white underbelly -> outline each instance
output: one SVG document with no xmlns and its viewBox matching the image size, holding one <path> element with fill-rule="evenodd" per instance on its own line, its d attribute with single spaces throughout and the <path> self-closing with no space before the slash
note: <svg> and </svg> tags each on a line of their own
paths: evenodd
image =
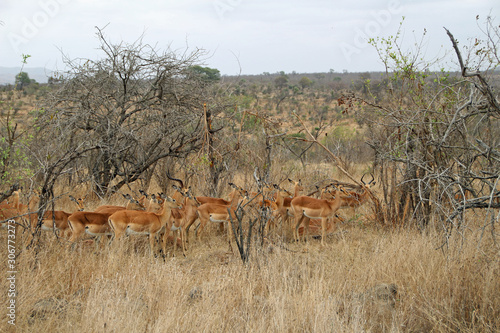
<svg viewBox="0 0 500 333">
<path fill-rule="evenodd" d="M 53 229 L 52 227 L 48 227 L 42 224 L 41 229 L 44 231 L 52 231 Z M 57 231 L 57 228 L 56 229 Z"/>
<path fill-rule="evenodd" d="M 132 229 L 128 228 L 126 230 L 126 234 L 129 235 L 149 235 L 150 233 L 150 232 L 146 230 L 144 231 L 136 231 Z"/>
<path fill-rule="evenodd" d="M 218 219 L 212 216 L 210 216 L 210 221 L 214 223 L 223 223 L 228 221 L 224 219 Z"/>
<path fill-rule="evenodd" d="M 90 235 L 93 236 L 104 236 L 113 235 L 113 233 L 112 232 L 96 233 L 92 232 L 88 229 L 85 229 L 85 232 Z"/>
<path fill-rule="evenodd" d="M 322 218 L 316 215 L 311 215 L 306 213 L 308 212 L 304 211 L 303 210 L 303 215 L 311 219 L 320 219 Z"/>
</svg>

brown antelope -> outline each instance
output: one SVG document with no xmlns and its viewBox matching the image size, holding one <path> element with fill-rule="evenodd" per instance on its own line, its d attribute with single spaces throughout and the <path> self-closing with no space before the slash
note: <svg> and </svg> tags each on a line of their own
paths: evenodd
<svg viewBox="0 0 500 333">
<path fill-rule="evenodd" d="M 232 183 L 228 183 L 233 189 L 229 195 L 231 201 L 227 201 L 224 203 L 217 203 L 217 201 L 209 201 L 197 206 L 197 215 L 200 220 L 200 224 L 199 228 L 197 232 L 197 237 L 198 241 L 201 241 L 201 236 L 204 229 L 208 221 L 214 222 L 225 222 L 223 221 L 216 221 L 210 218 L 206 219 L 207 216 L 206 213 L 210 214 L 213 209 L 220 209 L 220 207 L 230 207 L 235 208 L 244 195 L 241 194 L 246 194 L 246 192 L 236 185 Z M 186 240 L 188 236 L 188 227 L 186 227 Z M 224 230 L 222 223 L 220 229 Z M 202 213 L 200 216 L 200 209 L 201 208 Z M 191 221 L 188 221 L 188 225 L 191 222 Z M 197 199 L 199 197 L 194 197 Z"/>
<path fill-rule="evenodd" d="M 363 180 L 365 175 L 362 175 L 361 181 L 364 186 L 363 191 L 359 193 L 355 191 L 343 191 L 344 195 L 339 196 L 342 198 L 341 208 L 347 207 L 352 209 L 354 214 L 356 208 L 364 204 L 370 198 L 369 189 L 376 184 L 376 183 L 374 178 L 372 174 L 372 179 L 367 183 Z"/>
<path fill-rule="evenodd" d="M 108 219 L 109 224 L 114 233 L 113 239 L 120 239 L 125 234 L 145 234 L 149 236 L 151 254 L 154 255 L 154 243 L 156 234 L 167 224 L 171 217 L 171 209 L 176 208 L 182 208 L 182 204 L 170 197 L 162 195 L 163 202 L 161 211 L 157 213 L 141 211 L 125 210 L 115 212 Z M 166 242 L 162 244 L 164 254 L 165 252 Z"/>
<path fill-rule="evenodd" d="M 212 203 L 206 203 L 198 206 L 197 211 L 200 221 L 200 232 L 208 222 L 219 223 L 230 223 L 230 219 L 235 217 L 235 212 L 240 200 L 242 196 L 241 190 L 239 188 L 235 193 L 229 205 L 224 205 Z M 231 242 L 232 229 L 229 226 L 227 229 L 227 235 L 230 249 L 232 249 Z M 201 234 L 198 234 L 198 240 L 201 241 Z M 249 195 L 245 193 L 245 195 Z"/>
<path fill-rule="evenodd" d="M 166 242 L 172 242 L 174 246 L 174 254 L 177 246 L 182 247 L 182 240 L 170 235 L 170 231 L 177 231 L 179 224 L 182 220 L 182 215 L 180 221 L 178 218 L 178 214 L 173 211 L 179 211 L 179 208 L 171 208 L 171 217 L 167 223 L 158 234 L 163 233 L 162 242 L 162 249 L 166 248 Z M 146 209 L 145 211 L 159 214 L 163 208 L 164 199 L 162 198 L 165 194 L 159 193 L 158 195 L 154 194 L 148 195 L 144 193 L 142 195 L 149 199 L 145 204 Z M 182 202 L 182 197 L 181 197 L 175 201 Z"/>
<path fill-rule="evenodd" d="M 304 227 L 305 231 L 304 236 L 304 240 L 307 240 L 309 231 L 309 219 L 321 219 L 321 227 L 322 231 L 321 245 L 324 245 L 324 240 L 326 235 L 327 223 L 327 219 L 333 219 L 337 210 L 341 207 L 342 200 L 338 194 L 339 190 L 338 189 L 334 199 L 318 199 L 306 196 L 302 196 L 296 197 L 292 200 L 291 205 L 293 211 L 295 222 L 293 230 L 295 240 L 300 241 L 299 233 L 298 230 L 301 223 L 304 223 Z"/>
<path fill-rule="evenodd" d="M 182 180 L 175 178 L 171 177 L 167 171 L 167 177 L 171 180 L 175 181 L 179 183 L 180 187 L 175 185 L 171 186 L 176 190 L 172 197 L 179 202 L 183 202 L 184 200 L 183 213 L 178 209 L 172 209 L 172 217 L 173 222 L 172 227 L 174 228 L 178 227 L 180 228 L 184 228 L 184 230 L 180 230 L 181 238 L 186 232 L 186 236 L 187 235 L 191 226 L 195 221 L 197 219 L 196 208 L 191 207 L 193 201 L 186 201 L 187 196 L 190 192 L 190 188 L 186 188 Z M 187 208 L 186 204 L 191 205 Z M 204 198 L 211 199 L 208 197 L 202 197 Z M 181 242 L 187 241 L 186 239 Z"/>
<path fill-rule="evenodd" d="M 290 179 L 288 179 L 290 183 L 294 183 L 294 193 L 293 197 L 285 197 L 283 202 L 283 206 L 286 210 L 287 214 L 284 221 L 284 225 L 288 225 L 288 222 L 289 218 L 293 218 L 294 214 L 293 210 L 291 206 L 291 201 L 296 197 L 300 196 L 300 194 L 304 189 L 304 188 L 300 179 L 298 181 L 294 181 Z"/>
<path fill-rule="evenodd" d="M 68 217 L 68 224 L 72 234 L 69 240 L 71 242 L 75 242 L 85 233 L 94 236 L 98 237 L 105 236 L 111 236 L 112 232 L 107 221 L 112 212 L 100 212 L 100 213 L 84 211 L 80 211 L 72 214 Z"/>
<path fill-rule="evenodd" d="M 144 210 L 148 212 L 158 213 L 163 207 L 163 203 L 164 199 L 162 199 L 162 195 L 159 193 L 157 194 L 152 194 L 148 196 L 149 198 L 150 199 L 146 201 L 145 207 L 148 207 Z"/>
<path fill-rule="evenodd" d="M 15 190 L 6 202 L 0 203 L 0 221 L 5 221 L 13 219 L 17 221 L 23 217 L 21 216 L 28 212 L 28 205 L 23 204 L 19 202 L 20 196 L 20 190 Z M 8 225 L 5 223 L 1 223 L 2 229 Z"/>
<path fill-rule="evenodd" d="M 185 213 L 182 213 L 177 210 L 172 210 L 173 218 L 176 222 L 175 225 L 182 225 L 184 239 L 183 240 L 184 243 L 189 242 L 189 230 L 194 223 L 198 218 L 197 207 L 203 204 L 210 204 L 230 205 L 238 191 L 242 191 L 243 190 L 233 183 L 228 183 L 233 189 L 229 196 L 229 201 L 222 198 L 203 196 L 195 196 L 193 200 L 186 200 L 186 206 L 183 208 Z M 173 196 L 176 200 L 181 201 L 183 197 L 189 198 L 190 188 L 185 188 L 183 181 L 172 177 L 167 173 L 168 178 L 179 183 L 180 187 L 173 185 L 176 192 Z M 201 238 L 201 234 L 205 226 L 200 224 L 199 228 L 197 231 L 197 237 L 199 241 Z M 224 226 L 221 222 L 219 230 L 224 231 Z M 185 220 L 181 222 L 182 218 Z"/>
<path fill-rule="evenodd" d="M 198 218 L 197 209 L 200 204 L 191 194 L 190 189 L 185 193 L 182 194 L 186 196 L 185 197 L 183 203 L 183 207 L 180 209 L 172 209 L 172 220 L 163 237 L 163 242 L 166 242 L 169 235 L 169 231 L 174 231 L 174 240 L 178 238 L 175 235 L 176 230 L 179 234 L 180 238 L 182 251 L 184 256 L 186 255 L 187 245 L 186 246 L 187 238 L 188 223 L 190 227 L 190 225 Z M 174 242 L 174 254 L 177 246 L 177 242 Z"/>
<path fill-rule="evenodd" d="M 142 190 L 139 190 L 139 192 L 141 195 L 141 196 L 138 200 L 139 204 L 143 206 L 145 211 L 149 211 L 149 194 Z"/>
<path fill-rule="evenodd" d="M 275 189 L 273 185 L 264 182 L 257 178 L 256 174 L 253 175 L 256 180 L 257 184 L 259 184 L 261 189 L 259 192 L 252 192 L 246 191 L 239 186 L 239 190 L 247 193 L 245 201 L 245 205 L 246 204 L 251 207 L 273 207 L 273 205 L 268 198 L 275 200 L 275 195 L 270 194 Z"/>
<path fill-rule="evenodd" d="M 108 212 L 122 210 L 145 210 L 145 209 L 144 205 L 134 198 L 129 194 L 122 194 L 125 199 L 127 200 L 127 204 L 126 206 L 104 205 L 100 206 L 93 211 L 95 212 Z"/>
<path fill-rule="evenodd" d="M 16 208 L 16 210 L 19 206 L 20 198 L 20 191 L 22 190 L 15 190 L 17 191 L 13 191 L 11 195 L 4 201 L 1 203 L 0 204 L 0 209 L 3 208 Z"/>
<path fill-rule="evenodd" d="M 114 213 L 121 210 L 132 209 L 144 210 L 144 207 L 128 194 L 123 196 L 129 201 L 126 206 L 118 206 L 106 205 L 98 207 L 95 211 L 91 212 L 87 211 L 81 211 L 71 214 L 68 220 L 68 224 L 72 233 L 70 241 L 74 242 L 80 238 L 85 233 L 100 238 L 103 236 L 112 236 L 113 234 L 108 223 L 108 218 Z"/>
<path fill-rule="evenodd" d="M 71 230 L 69 229 L 68 218 L 73 214 L 60 210 L 46 210 L 43 215 L 41 223 L 41 230 L 48 231 L 55 231 L 60 233 L 61 237 L 68 237 Z M 38 206 L 40 199 L 39 194 L 35 192 L 36 194 L 30 202 L 29 205 L 29 211 L 34 212 L 38 210 Z M 69 197 L 71 201 L 75 202 L 76 206 L 75 212 L 78 211 L 83 211 L 84 207 L 84 199 L 81 198 L 77 199 L 70 195 Z M 38 216 L 35 212 L 29 215 L 30 224 L 32 232 L 34 232 L 38 224 Z"/>
<path fill-rule="evenodd" d="M 293 194 L 285 189 L 281 188 L 276 184 L 273 184 L 274 188 L 277 189 L 274 203 L 276 204 L 276 208 L 273 212 L 272 219 L 267 223 L 265 231 L 267 235 L 268 230 L 277 226 L 275 222 L 278 217 L 281 217 L 281 223 L 284 224 L 288 217 L 288 213 L 287 209 L 284 205 L 285 198 L 291 198 Z"/>
</svg>

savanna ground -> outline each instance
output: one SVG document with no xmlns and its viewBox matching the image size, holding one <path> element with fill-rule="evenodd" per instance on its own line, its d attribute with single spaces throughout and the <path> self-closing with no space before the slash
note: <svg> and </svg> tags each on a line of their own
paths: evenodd
<svg viewBox="0 0 500 333">
<path fill-rule="evenodd" d="M 20 247 L 26 235 L 18 230 L 16 273 L 16 326 L 7 324 L 4 305 L 0 331 L 35 332 L 274 332 L 497 332 L 500 326 L 500 271 L 498 247 L 493 242 L 492 233 L 483 233 L 484 216 L 472 212 L 467 214 L 468 227 L 454 233 L 442 249 L 443 237 L 438 228 L 429 227 L 423 233 L 411 228 L 383 227 L 369 221 L 369 207 L 361 207 L 356 216 L 338 227 L 326 240 L 326 247 L 321 247 L 319 239 L 310 239 L 307 245 L 281 241 L 277 238 L 261 247 L 255 244 L 248 264 L 243 264 L 238 254 L 229 254 L 226 239 L 211 225 L 200 245 L 191 234 L 191 245 L 185 258 L 179 250 L 173 257 L 171 246 L 165 259 L 160 256 L 154 259 L 148 253 L 148 243 L 145 237 L 130 237 L 127 241 L 98 249 L 91 243 L 82 243 L 73 249 L 63 240 L 57 241 L 53 234 L 45 232 L 38 247 L 27 250 Z M 1 231 L 2 267 L 7 267 L 7 233 Z M 2 295 L 6 295 L 10 284 L 4 277 L 1 282 Z"/>
</svg>

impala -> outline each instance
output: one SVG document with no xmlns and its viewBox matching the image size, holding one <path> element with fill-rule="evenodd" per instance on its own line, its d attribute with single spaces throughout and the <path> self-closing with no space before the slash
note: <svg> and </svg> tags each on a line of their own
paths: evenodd
<svg viewBox="0 0 500 333">
<path fill-rule="evenodd" d="M 322 236 L 321 241 L 321 245 L 324 245 L 324 241 L 326 234 L 327 220 L 335 217 L 335 214 L 342 204 L 342 200 L 338 194 L 338 190 L 334 199 L 318 199 L 306 196 L 295 197 L 291 202 L 291 206 L 293 211 L 295 222 L 293 230 L 295 240 L 300 241 L 299 233 L 298 230 L 301 223 L 304 222 L 305 233 L 303 239 L 307 241 L 309 230 L 309 219 L 321 219 Z"/>
<path fill-rule="evenodd" d="M 160 193 L 156 194 L 158 195 L 154 194 L 149 195 L 149 199 L 146 204 L 147 209 L 145 209 L 145 211 L 150 212 L 157 213 L 161 210 L 163 206 L 162 206 L 164 199 L 160 198 L 163 196 Z"/>
<path fill-rule="evenodd" d="M 72 213 L 68 219 L 68 224 L 72 232 L 72 235 L 70 239 L 71 242 L 75 242 L 82 234 L 86 233 L 99 238 L 103 236 L 112 236 L 113 233 L 108 223 L 109 217 L 116 212 L 126 210 L 125 207 L 117 206 L 121 208 L 115 207 L 103 208 L 98 212 L 79 211 L 79 212 Z M 130 207 L 139 207 L 142 212 L 142 206 L 137 206 L 133 203 Z"/>
<path fill-rule="evenodd" d="M 189 242 L 189 230 L 194 223 L 198 218 L 197 207 L 203 204 L 216 204 L 229 206 L 239 192 L 244 191 L 239 187 L 232 183 L 228 183 L 233 189 L 229 196 L 229 201 L 221 198 L 202 196 L 197 196 L 193 198 L 196 200 L 187 200 L 184 209 L 184 215 L 174 209 L 173 212 L 173 218 L 178 220 L 177 224 L 181 224 L 183 229 L 183 242 Z M 180 187 L 173 185 L 176 192 L 172 197 L 179 201 L 184 197 L 189 197 L 190 189 L 185 187 L 183 181 L 172 177 L 167 173 L 168 178 L 179 183 Z M 201 238 L 201 234 L 205 226 L 200 223 L 200 227 L 196 234 L 199 241 Z M 219 230 L 224 231 L 224 226 L 221 222 Z M 178 222 L 183 218 L 183 222 Z"/>
<path fill-rule="evenodd" d="M 54 231 L 59 232 L 62 237 L 65 237 L 69 236 L 70 228 L 69 229 L 68 218 L 73 214 L 60 210 L 46 210 L 43 215 L 41 223 L 41 230 L 48 231 Z M 36 194 L 30 202 L 28 206 L 29 206 L 29 210 L 34 212 L 38 210 L 37 206 L 38 206 L 40 199 L 39 194 L 35 192 Z M 70 195 L 69 197 L 71 201 L 75 202 L 76 206 L 76 211 L 83 211 L 84 207 L 84 199 L 76 199 Z M 30 214 L 29 218 L 32 232 L 34 232 L 38 224 L 38 214 Z"/>
<path fill-rule="evenodd" d="M 189 228 L 194 222 L 198 218 L 200 218 L 200 223 L 199 228 L 197 232 L 197 237 L 198 241 L 201 241 L 201 235 L 205 227 L 209 220 L 212 222 L 216 222 L 211 219 L 207 220 L 200 217 L 200 206 L 203 212 L 211 211 L 212 207 L 218 208 L 216 207 L 236 207 L 239 202 L 242 198 L 242 193 L 245 194 L 246 192 L 242 189 L 233 183 L 228 183 L 233 189 L 229 195 L 230 200 L 228 201 L 223 199 L 219 200 L 215 200 L 207 199 L 208 197 L 201 197 L 202 201 L 201 203 L 198 199 L 200 197 L 195 197 L 197 203 L 198 203 L 196 211 L 196 217 L 192 216 L 192 215 L 187 219 L 185 228 L 186 232 L 186 240 L 188 240 L 189 234 Z M 220 230 L 223 231 L 224 229 L 224 223 L 220 223 Z M 214 199 L 221 199 L 219 198 L 211 198 Z"/>
<path fill-rule="evenodd" d="M 187 228 L 187 223 L 191 222 L 191 225 L 197 218 L 197 207 L 201 204 L 191 194 L 190 189 L 186 192 L 182 194 L 185 196 L 182 208 L 178 209 L 172 209 L 172 220 L 167 227 L 165 233 L 163 237 L 163 243 L 166 243 L 167 239 L 169 236 L 169 231 L 176 231 L 180 233 L 181 246 L 184 257 L 186 254 Z M 175 234 L 174 232 L 174 253 L 175 253 L 177 245 Z"/>
<path fill-rule="evenodd" d="M 68 217 L 68 224 L 71 231 L 72 235 L 69 240 L 71 242 L 76 242 L 84 233 L 88 233 L 90 235 L 98 237 L 105 236 L 111 236 L 112 233 L 107 220 L 112 213 L 101 212 L 101 213 L 92 212 L 84 211 L 80 211 L 72 214 Z"/>
<path fill-rule="evenodd" d="M 104 205 L 100 206 L 93 211 L 98 213 L 102 212 L 109 212 L 113 211 L 114 212 L 120 210 L 144 210 L 145 208 L 143 204 L 138 200 L 134 198 L 129 194 L 122 194 L 125 199 L 127 200 L 127 204 L 126 206 Z"/>
<path fill-rule="evenodd" d="M 176 208 L 182 208 L 182 204 L 178 203 L 175 199 L 164 195 L 161 195 L 162 199 L 164 199 L 162 206 L 162 210 L 158 213 L 128 210 L 117 211 L 109 217 L 108 222 L 114 233 L 113 239 L 119 239 L 125 234 L 144 234 L 149 235 L 150 247 L 151 252 L 154 256 L 154 243 L 156 234 L 167 224 L 171 216 L 171 209 Z M 165 254 L 166 241 L 162 245 Z"/>
<path fill-rule="evenodd" d="M 287 208 L 284 205 L 285 198 L 290 198 L 290 202 L 291 200 L 292 194 L 285 189 L 280 188 L 277 184 L 273 184 L 274 188 L 277 190 L 275 198 L 276 209 L 273 212 L 273 217 L 268 223 L 265 230 L 266 234 L 271 227 L 274 229 L 276 225 L 275 220 L 279 217 L 281 217 L 282 225 L 287 220 L 288 216 Z"/>
<path fill-rule="evenodd" d="M 285 216 L 281 215 L 283 220 L 283 224 L 287 225 L 289 223 L 286 223 L 290 217 L 292 218 L 294 217 L 294 213 L 291 206 L 291 201 L 296 197 L 300 196 L 300 194 L 304 189 L 304 188 L 300 179 L 298 181 L 294 181 L 290 179 L 288 179 L 290 183 L 294 183 L 294 193 L 293 197 L 285 197 L 283 202 L 283 206 L 286 211 L 287 214 Z"/>
<path fill-rule="evenodd" d="M 365 175 L 363 175 L 361 179 L 362 184 L 364 185 L 363 192 L 359 193 L 355 191 L 342 191 L 346 195 L 341 195 L 342 202 L 341 204 L 341 208 L 350 207 L 354 213 L 355 208 L 360 206 L 364 204 L 369 198 L 369 189 L 376 184 L 373 175 L 371 180 L 367 183 L 363 180 Z"/>
<path fill-rule="evenodd" d="M 0 221 L 6 221 L 12 219 L 16 220 L 22 216 L 22 215 L 26 214 L 28 210 L 28 206 L 23 204 L 19 202 L 19 195 L 20 191 L 14 191 L 7 202 L 2 202 L 0 205 Z M 1 223 L 2 229 L 8 225 L 4 223 Z"/>
<path fill-rule="evenodd" d="M 20 195 L 20 190 L 15 190 L 17 191 L 13 191 L 12 193 L 4 202 L 0 203 L 0 209 L 3 208 L 12 208 L 16 209 L 19 207 Z"/>
<path fill-rule="evenodd" d="M 238 189 L 235 193 L 229 205 L 225 205 L 210 203 L 206 203 L 201 205 L 197 208 L 197 212 L 200 220 L 200 232 L 208 222 L 221 223 L 230 223 L 230 219 L 235 217 L 235 211 L 237 207 L 242 196 L 241 189 Z M 231 238 L 232 232 L 231 228 L 227 228 L 228 241 L 231 249 Z M 199 233 L 198 238 L 200 242 L 201 238 Z M 243 193 L 247 196 L 249 194 Z"/>
<path fill-rule="evenodd" d="M 144 208 L 144 210 L 149 211 L 149 196 L 145 191 L 141 190 L 139 190 L 139 192 L 141 195 L 141 196 L 138 200 L 139 204 L 141 204 Z"/>
</svg>

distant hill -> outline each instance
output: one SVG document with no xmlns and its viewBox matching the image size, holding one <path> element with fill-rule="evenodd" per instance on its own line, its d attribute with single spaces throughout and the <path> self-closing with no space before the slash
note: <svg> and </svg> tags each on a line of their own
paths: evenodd
<svg viewBox="0 0 500 333">
<path fill-rule="evenodd" d="M 39 83 L 47 83 L 48 77 L 52 72 L 52 70 L 40 67 L 28 68 L 30 67 L 25 67 L 22 71 L 27 72 L 30 78 L 35 80 Z M 15 76 L 21 71 L 21 67 L 0 67 L 0 85 L 11 84 L 15 84 Z"/>
</svg>

